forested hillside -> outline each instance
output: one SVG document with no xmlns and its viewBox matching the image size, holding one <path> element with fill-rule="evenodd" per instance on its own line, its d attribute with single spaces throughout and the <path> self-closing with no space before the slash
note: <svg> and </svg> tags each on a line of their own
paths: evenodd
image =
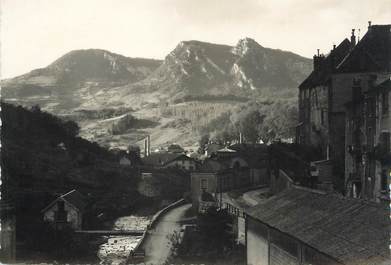
<svg viewBox="0 0 391 265">
<path fill-rule="evenodd" d="M 34 248 L 34 240 L 39 237 L 42 225 L 42 215 L 41 210 L 49 204 L 54 198 L 75 188 L 85 196 L 88 207 L 86 222 L 91 226 L 98 225 L 96 221 L 99 214 L 103 217 L 102 222 L 108 216 L 112 218 L 121 213 L 132 212 L 138 200 L 142 199 L 136 190 L 138 179 L 135 169 L 120 167 L 116 156 L 98 145 L 78 137 L 78 125 L 71 121 L 63 121 L 56 117 L 42 111 L 36 107 L 29 110 L 19 106 L 1 103 L 1 117 L 2 121 L 1 140 L 2 198 L 10 202 L 15 206 L 17 226 L 17 240 L 29 244 Z"/>
<path fill-rule="evenodd" d="M 244 141 L 253 143 L 261 141 L 268 143 L 276 139 L 287 139 L 293 137 L 298 118 L 297 103 L 295 99 L 277 99 L 279 100 L 259 101 L 251 101 L 235 107 L 212 120 L 200 130 L 200 134 L 205 138 L 224 143 L 234 141 L 239 139 L 239 134 L 241 133 Z"/>
<path fill-rule="evenodd" d="M 311 60 L 290 52 L 264 47 L 251 38 L 245 38 L 240 40 L 233 46 L 210 43 L 193 40 L 180 42 L 162 61 L 149 59 L 130 58 L 102 50 L 91 49 L 71 51 L 46 67 L 2 82 L 2 100 L 27 106 L 39 105 L 42 109 L 60 117 L 77 122 L 81 129 L 79 135 L 85 139 L 93 141 L 104 147 L 125 149 L 129 144 L 138 144 L 142 147 L 142 140 L 149 134 L 152 138 L 152 148 L 166 147 L 174 142 L 193 150 L 202 134 L 202 128 L 211 127 L 207 124 L 221 116 L 236 112 L 251 101 L 270 102 L 277 116 L 285 111 L 283 102 L 297 100 L 297 87 L 312 70 Z M 267 115 L 268 110 L 261 110 L 263 115 Z M 264 117 L 266 121 L 275 117 Z M 135 117 L 139 122 L 130 117 Z M 283 107 L 279 110 L 274 108 Z"/>
</svg>

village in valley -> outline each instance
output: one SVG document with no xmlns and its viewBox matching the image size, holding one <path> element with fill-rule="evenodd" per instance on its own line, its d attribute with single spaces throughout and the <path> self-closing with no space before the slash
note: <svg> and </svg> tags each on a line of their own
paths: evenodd
<svg viewBox="0 0 391 265">
<path fill-rule="evenodd" d="M 80 129 L 78 123 L 61 115 L 57 116 L 38 105 L 14 100 L 23 90 L 2 99 L 1 113 L 2 121 L 2 169 L 0 262 L 6 264 L 138 264 L 161 265 L 166 264 L 289 265 L 385 265 L 391 263 L 390 250 L 391 110 L 391 25 L 368 23 L 368 27 L 361 37 L 355 28 L 334 45 L 327 51 L 318 50 L 313 57 L 311 71 L 298 84 L 297 117 L 293 126 L 287 124 L 290 137 L 280 137 L 273 131 L 273 136 L 263 137 L 262 132 L 243 126 L 256 126 L 263 119 L 249 119 L 249 123 L 235 123 L 231 132 L 223 134 L 224 126 L 199 135 L 197 144 L 189 147 L 173 141 L 163 145 L 158 132 L 149 133 L 150 127 L 164 119 L 134 129 L 139 137 L 124 148 L 116 146 L 109 148 L 79 136 Z M 38 88 L 26 83 L 21 83 L 33 96 L 39 95 Z M 126 126 L 142 126 L 139 118 L 132 118 Z M 106 117 L 110 123 L 125 112 Z M 180 130 L 181 124 L 176 124 L 175 133 Z M 149 102 L 148 108 L 157 107 Z"/>
</svg>

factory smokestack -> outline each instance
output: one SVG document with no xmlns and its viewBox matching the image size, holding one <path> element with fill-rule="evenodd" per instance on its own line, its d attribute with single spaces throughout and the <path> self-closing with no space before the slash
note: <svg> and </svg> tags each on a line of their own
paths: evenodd
<svg viewBox="0 0 391 265">
<path fill-rule="evenodd" d="M 150 135 L 148 135 L 147 138 L 147 155 L 148 157 L 151 153 L 151 147 L 150 143 L 151 145 Z"/>
<path fill-rule="evenodd" d="M 148 135 L 144 140 L 144 157 L 146 157 L 150 155 L 151 153 L 150 139 L 150 135 Z"/>
<path fill-rule="evenodd" d="M 148 143 L 147 139 L 144 139 L 144 157 L 147 157 L 148 155 Z"/>
</svg>

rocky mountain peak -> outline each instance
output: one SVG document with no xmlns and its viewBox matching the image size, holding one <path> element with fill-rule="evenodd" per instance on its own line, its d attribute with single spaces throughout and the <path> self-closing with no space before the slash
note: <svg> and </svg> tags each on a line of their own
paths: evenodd
<svg viewBox="0 0 391 265">
<path fill-rule="evenodd" d="M 233 53 L 239 56 L 243 56 L 247 54 L 249 51 L 253 50 L 257 50 L 263 47 L 253 39 L 251 38 L 245 37 L 247 38 L 240 39 L 237 44 L 233 49 Z"/>
<path fill-rule="evenodd" d="M 171 113 L 187 113 L 196 129 L 205 125 L 204 112 L 208 120 L 231 109 L 227 104 L 235 105 L 247 98 L 257 99 L 287 97 L 296 98 L 297 85 L 312 71 L 312 60 L 291 53 L 263 47 L 251 38 L 243 38 L 234 46 L 223 45 L 193 40 L 181 41 L 162 61 L 150 59 L 131 58 L 100 49 L 77 50 L 69 52 L 45 68 L 37 69 L 2 84 L 2 97 L 7 101 L 27 105 L 39 104 L 42 109 L 54 113 L 65 114 L 82 121 L 82 136 L 103 143 L 111 142 L 114 136 L 109 133 L 106 121 L 101 123 L 96 121 L 97 114 L 103 107 L 115 116 L 130 107 L 155 118 L 156 111 L 170 115 L 161 121 L 166 122 L 178 117 Z M 129 135 L 139 138 L 138 132 L 131 131 L 121 136 L 116 136 L 119 144 L 129 144 Z M 181 128 L 171 139 L 188 139 L 193 130 Z M 161 135 L 161 129 L 173 131 L 171 127 L 162 127 L 158 126 L 152 130 Z M 181 102 L 187 106 L 182 110 L 177 109 L 177 102 Z M 154 107 L 158 102 L 163 102 L 162 107 Z M 211 104 L 211 109 L 204 109 L 205 104 Z M 88 110 L 87 115 L 77 110 Z M 221 103 L 220 107 L 214 106 Z"/>
</svg>

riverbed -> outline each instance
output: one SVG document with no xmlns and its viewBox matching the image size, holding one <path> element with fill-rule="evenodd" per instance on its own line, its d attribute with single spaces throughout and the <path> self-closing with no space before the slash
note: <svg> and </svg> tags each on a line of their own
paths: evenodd
<svg viewBox="0 0 391 265">
<path fill-rule="evenodd" d="M 125 262 L 130 251 L 134 249 L 139 241 L 141 240 L 141 236 L 109 236 L 106 243 L 100 245 L 97 255 L 101 261 L 101 264 L 110 264 L 114 265 L 119 264 Z M 142 216 L 136 216 L 132 215 L 118 218 L 115 222 L 113 226 L 113 230 L 145 230 L 149 224 L 151 219 L 150 217 Z"/>
</svg>

